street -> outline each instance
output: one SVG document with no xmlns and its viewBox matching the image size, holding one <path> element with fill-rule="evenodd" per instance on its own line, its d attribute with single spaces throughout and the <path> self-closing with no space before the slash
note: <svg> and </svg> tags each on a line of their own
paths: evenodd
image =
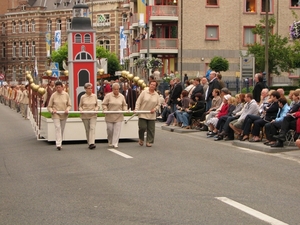
<svg viewBox="0 0 300 225">
<path fill-rule="evenodd" d="M 0 224 L 10 225 L 27 224 L 56 224 L 73 225 L 77 224 L 134 225 L 145 225 L 152 224 L 163 225 L 176 224 L 180 225 L 189 224 L 193 225 L 206 224 L 256 224 L 300 224 L 299 208 L 300 200 L 300 160 L 296 157 L 300 156 L 300 152 L 270 154 L 236 147 L 229 142 L 216 142 L 205 137 L 198 132 L 183 134 L 165 131 L 160 128 L 161 124 L 157 123 L 155 142 L 152 147 L 139 146 L 137 140 L 123 140 L 116 151 L 108 147 L 107 142 L 98 140 L 96 150 L 89 150 L 86 142 L 64 142 L 62 151 L 57 151 L 54 143 L 43 141 L 37 141 L 29 121 L 23 119 L 21 115 L 1 104 L 0 131 L 1 142 L 0 149 Z"/>
</svg>

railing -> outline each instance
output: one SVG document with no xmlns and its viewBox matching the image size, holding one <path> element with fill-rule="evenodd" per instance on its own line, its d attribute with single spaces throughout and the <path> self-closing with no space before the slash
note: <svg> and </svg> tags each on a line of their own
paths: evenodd
<svg viewBox="0 0 300 225">
<path fill-rule="evenodd" d="M 138 23 L 139 19 L 139 15 L 140 14 L 136 13 L 134 14 L 129 18 L 130 24 L 131 25 L 134 23 Z"/>
<path fill-rule="evenodd" d="M 149 47 L 152 49 L 178 49 L 178 39 L 156 38 L 154 38 L 149 40 Z M 147 49 L 147 39 L 145 39 L 141 41 L 141 49 Z"/>
<path fill-rule="evenodd" d="M 178 6 L 149 6 L 149 11 L 147 11 L 151 14 L 148 16 L 173 16 L 178 17 Z"/>
<path fill-rule="evenodd" d="M 122 25 L 124 26 L 124 30 L 129 30 L 129 22 L 126 22 Z"/>
<path fill-rule="evenodd" d="M 140 51 L 140 43 L 137 43 L 133 45 L 130 47 L 130 53 L 139 53 Z"/>
</svg>

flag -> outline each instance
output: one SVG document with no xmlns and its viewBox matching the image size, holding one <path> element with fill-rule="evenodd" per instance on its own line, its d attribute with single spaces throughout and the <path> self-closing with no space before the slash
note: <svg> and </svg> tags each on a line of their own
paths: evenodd
<svg viewBox="0 0 300 225">
<path fill-rule="evenodd" d="M 38 70 L 37 61 L 37 57 L 35 57 L 35 62 L 34 73 L 34 77 L 37 77 L 38 75 Z"/>
</svg>

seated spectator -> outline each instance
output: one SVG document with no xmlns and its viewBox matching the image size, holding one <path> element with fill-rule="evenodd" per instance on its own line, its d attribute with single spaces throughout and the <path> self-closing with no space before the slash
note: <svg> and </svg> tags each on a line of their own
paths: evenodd
<svg viewBox="0 0 300 225">
<path fill-rule="evenodd" d="M 171 110 L 169 106 L 168 108 L 169 95 L 170 91 L 168 90 L 167 90 L 164 92 L 165 96 L 164 102 L 162 108 L 163 106 L 161 117 L 163 122 L 165 122 L 166 121 L 168 116 L 171 112 Z"/>
<path fill-rule="evenodd" d="M 182 114 L 182 118 L 181 118 L 183 122 L 182 124 L 182 128 L 190 129 L 190 122 L 191 116 L 200 117 L 205 111 L 205 102 L 203 97 L 201 93 L 197 93 L 195 96 L 196 102 L 187 109 L 184 110 L 186 111 Z"/>
<path fill-rule="evenodd" d="M 188 92 L 185 90 L 184 89 L 181 93 L 181 100 L 180 98 L 181 103 L 181 107 L 178 106 L 176 111 L 175 112 L 175 116 L 177 120 L 178 126 L 182 126 L 183 123 L 182 114 L 187 111 L 185 110 L 187 109 L 191 106 L 189 105 L 191 100 L 188 97 Z"/>
<path fill-rule="evenodd" d="M 259 137 L 261 128 L 271 121 L 276 118 L 278 111 L 279 107 L 278 103 L 278 99 L 279 99 L 281 95 L 280 94 L 278 91 L 273 91 L 270 96 L 270 103 L 266 108 L 264 115 L 260 118 L 254 121 L 251 133 L 252 135 L 252 139 L 248 141 L 251 142 L 257 142 L 261 141 L 261 138 Z"/>
<path fill-rule="evenodd" d="M 231 115 L 231 114 L 235 108 L 236 102 L 234 97 L 231 97 L 231 95 L 225 95 L 223 98 L 223 103 L 221 109 L 215 117 L 210 118 L 207 122 L 207 123 L 209 127 L 209 131 L 207 135 L 207 137 L 213 137 L 217 135 L 217 133 L 216 126 L 219 119 L 224 116 Z"/>
<path fill-rule="evenodd" d="M 243 130 L 242 129 L 243 124 L 247 115 L 257 115 L 259 112 L 259 106 L 258 106 L 256 101 L 253 99 L 253 95 L 251 93 L 247 93 L 245 96 L 245 100 L 246 104 L 245 104 L 243 109 L 240 114 L 239 118 L 230 122 L 229 127 L 232 128 L 228 130 L 228 140 L 232 140 L 234 139 L 232 131 L 236 133 L 239 137 L 240 138 L 242 137 L 241 134 Z"/>
<path fill-rule="evenodd" d="M 282 97 L 278 99 L 278 103 L 279 109 L 276 118 L 269 122 L 270 123 L 265 124 L 265 128 L 266 142 L 263 143 L 266 145 L 272 145 L 276 143 L 276 139 L 272 136 L 278 134 L 279 129 L 280 131 L 281 123 L 286 115 L 290 109 L 289 105 L 287 103 L 287 99 L 284 97 Z"/>
<path fill-rule="evenodd" d="M 231 115 L 227 116 L 224 116 L 219 119 L 217 124 L 216 127 L 216 131 L 218 131 L 218 135 L 214 140 L 216 141 L 223 140 L 224 137 L 227 136 L 228 131 L 229 127 L 229 123 L 234 120 L 236 120 L 239 116 L 238 112 L 239 113 L 243 109 L 245 102 L 245 94 L 244 94 L 240 93 L 242 94 L 238 94 L 235 96 L 236 102 L 236 106 L 234 110 Z"/>
<path fill-rule="evenodd" d="M 150 38 L 155 38 L 155 35 L 153 31 L 151 31 Z"/>
</svg>

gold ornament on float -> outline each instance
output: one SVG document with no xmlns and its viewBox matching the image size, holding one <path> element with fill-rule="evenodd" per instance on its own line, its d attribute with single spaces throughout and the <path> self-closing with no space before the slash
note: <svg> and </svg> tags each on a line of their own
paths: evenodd
<svg viewBox="0 0 300 225">
<path fill-rule="evenodd" d="M 147 86 L 144 82 L 141 87 L 143 89 L 145 89 Z"/>
<path fill-rule="evenodd" d="M 65 70 L 64 73 L 65 76 L 68 76 L 69 75 L 69 71 L 67 70 Z"/>
<path fill-rule="evenodd" d="M 139 77 L 137 76 L 136 75 L 133 79 L 133 80 L 136 84 L 139 80 Z"/>
<path fill-rule="evenodd" d="M 26 76 L 27 80 L 31 80 L 29 79 L 32 78 L 31 74 L 29 73 L 27 73 Z"/>
<path fill-rule="evenodd" d="M 47 76 L 52 76 L 52 70 L 47 70 L 46 73 Z"/>
<path fill-rule="evenodd" d="M 31 76 L 29 80 L 28 80 L 31 85 L 34 81 L 32 77 Z"/>
<path fill-rule="evenodd" d="M 99 74 L 102 75 L 103 75 L 105 71 L 103 70 L 105 69 L 99 69 Z"/>
<path fill-rule="evenodd" d="M 40 95 L 44 95 L 46 92 L 45 88 L 41 87 L 39 87 L 38 90 L 37 90 Z"/>
<path fill-rule="evenodd" d="M 134 75 L 132 74 L 128 74 L 127 78 L 130 80 L 132 80 L 134 77 Z"/>
<path fill-rule="evenodd" d="M 31 90 L 32 88 L 32 91 L 35 85 L 35 83 L 31 83 L 30 86 Z"/>
<path fill-rule="evenodd" d="M 121 73 L 121 76 L 124 77 L 126 72 L 124 69 Z"/>
<path fill-rule="evenodd" d="M 138 80 L 137 84 L 140 86 L 144 83 L 144 80 L 140 79 L 142 80 Z"/>
</svg>

